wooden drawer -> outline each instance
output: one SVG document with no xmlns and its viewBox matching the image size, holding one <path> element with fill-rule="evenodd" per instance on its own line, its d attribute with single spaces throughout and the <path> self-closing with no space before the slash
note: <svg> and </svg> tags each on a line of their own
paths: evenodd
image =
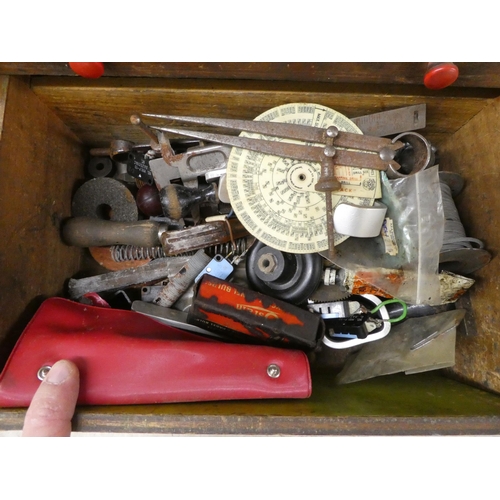
<svg viewBox="0 0 500 500">
<path fill-rule="evenodd" d="M 144 110 L 181 115 L 198 114 L 251 119 L 271 107 L 290 102 L 313 102 L 327 106 L 351 117 L 418 103 L 427 103 L 427 128 L 422 132 L 439 149 L 441 169 L 458 172 L 466 178 L 466 187 L 456 202 L 467 234 L 483 240 L 494 257 L 489 265 L 474 274 L 476 282 L 468 297 L 468 329 L 462 328 L 457 337 L 456 366 L 451 370 L 412 375 L 387 376 L 344 386 L 335 386 L 328 370 L 313 367 L 313 396 L 301 401 L 244 401 L 138 406 L 77 408 L 74 430 L 85 431 L 239 434 L 494 434 L 500 432 L 500 303 L 497 280 L 500 273 L 498 261 L 500 198 L 496 192 L 500 146 L 495 136 L 500 123 L 500 102 L 494 65 L 480 65 L 474 69 L 486 76 L 475 86 L 463 85 L 432 93 L 421 85 L 405 85 L 386 80 L 370 84 L 356 82 L 361 77 L 329 79 L 308 77 L 308 66 L 292 79 L 284 67 L 267 78 L 265 64 L 243 74 L 213 67 L 196 75 L 193 64 L 176 64 L 176 72 L 149 78 L 131 76 L 103 77 L 98 80 L 86 80 L 56 72 L 30 69 L 35 76 L 20 76 L 22 65 L 15 72 L 11 65 L 0 64 L 0 71 L 11 76 L 0 76 L 0 165 L 2 179 L 0 228 L 5 241 L 0 252 L 1 271 L 0 278 L 0 362 L 3 366 L 18 336 L 44 298 L 63 295 L 67 279 L 88 273 L 86 253 L 60 242 L 60 223 L 70 215 L 71 196 L 82 177 L 89 148 L 107 146 L 115 137 L 144 143 L 144 137 L 129 122 L 130 114 Z M 21 429 L 25 410 L 0 409 L 0 430 Z"/>
<path fill-rule="evenodd" d="M 104 77 L 130 77 L 192 79 L 208 79 L 206 78 L 245 80 L 261 80 L 352 83 L 354 82 L 370 84 L 402 84 L 421 85 L 428 63 L 424 62 L 339 63 L 323 62 L 269 62 L 265 63 L 237 62 L 199 62 L 187 63 L 179 62 L 157 63 L 133 62 L 107 62 L 105 66 Z M 453 87 L 500 88 L 500 63 L 471 63 L 457 63 L 460 73 Z M 0 62 L 0 74 L 19 75 L 31 75 L 76 76 L 67 63 L 60 62 L 50 63 L 6 63 Z"/>
</svg>

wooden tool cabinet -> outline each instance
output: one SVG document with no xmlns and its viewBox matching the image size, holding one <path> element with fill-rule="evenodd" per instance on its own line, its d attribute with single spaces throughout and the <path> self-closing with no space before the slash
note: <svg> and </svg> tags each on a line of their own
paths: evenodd
<svg viewBox="0 0 500 500">
<path fill-rule="evenodd" d="M 61 221 L 70 216 L 71 196 L 83 178 L 89 148 L 108 146 L 112 138 L 145 142 L 145 137 L 130 124 L 129 117 L 134 111 L 252 119 L 269 108 L 289 102 L 311 102 L 326 105 L 350 117 L 426 102 L 427 106 L 427 127 L 422 133 L 438 148 L 441 169 L 462 173 L 467 184 L 456 202 L 467 234 L 483 240 L 494 259 L 472 277 L 477 280 L 467 299 L 460 304 L 469 311 L 457 335 L 456 365 L 452 370 L 382 377 L 344 386 L 334 386 L 332 372 L 313 365 L 313 396 L 306 400 L 241 401 L 163 405 L 77 408 L 73 430 L 84 431 L 220 434 L 381 435 L 394 434 L 500 434 L 500 264 L 497 255 L 500 244 L 500 140 L 500 63 L 459 63 L 460 77 L 452 87 L 439 91 L 429 91 L 421 84 L 427 63 L 107 63 L 105 75 L 96 81 L 76 77 L 64 63 L 0 63 L 0 168 L 1 174 L 0 225 L 3 242 L 0 252 L 0 363 L 2 367 L 22 330 L 45 297 L 63 296 L 67 279 L 86 275 L 90 260 L 84 251 L 63 245 L 59 236 Z M 25 409 L 0 409 L 0 430 L 21 429 Z"/>
</svg>

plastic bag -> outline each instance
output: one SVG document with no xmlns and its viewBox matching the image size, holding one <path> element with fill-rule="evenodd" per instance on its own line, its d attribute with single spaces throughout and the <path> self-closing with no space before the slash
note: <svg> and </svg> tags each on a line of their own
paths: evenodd
<svg viewBox="0 0 500 500">
<path fill-rule="evenodd" d="M 336 247 L 335 265 L 355 273 L 357 277 L 392 296 L 412 304 L 440 304 L 439 263 L 439 256 L 443 243 L 445 221 L 438 170 L 436 166 L 401 179 L 389 180 L 384 172 L 381 173 L 382 189 L 382 201 L 388 208 L 381 234 L 374 238 L 357 238 L 351 237 Z"/>
<path fill-rule="evenodd" d="M 410 374 L 450 367 L 455 364 L 456 329 L 465 316 L 465 309 L 459 309 L 419 318 L 413 318 L 394 326 L 391 332 L 385 337 L 375 342 L 363 346 L 360 351 L 351 355 L 341 372 L 337 376 L 335 380 L 336 384 L 345 384 L 396 373 L 403 372 Z"/>
</svg>

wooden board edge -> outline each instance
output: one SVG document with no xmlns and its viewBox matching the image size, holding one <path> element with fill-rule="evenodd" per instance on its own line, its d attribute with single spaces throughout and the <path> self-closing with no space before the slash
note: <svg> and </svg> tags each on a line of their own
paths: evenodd
<svg viewBox="0 0 500 500">
<path fill-rule="evenodd" d="M 4 75 L 0 75 L 0 142 L 2 138 L 3 127 L 5 112 L 8 88 L 10 78 Z"/>
<path fill-rule="evenodd" d="M 160 434 L 204 435 L 291 436 L 425 436 L 496 435 L 500 434 L 500 416 L 411 417 L 311 417 L 244 416 L 240 415 L 228 416 L 197 416 L 190 418 L 183 416 L 161 416 L 127 415 L 126 420 L 121 420 L 115 415 L 106 415 L 94 413 L 81 414 L 77 413 L 73 422 L 73 432 Z M 0 410 L 0 429 L 5 431 L 20 430 L 24 422 L 25 410 L 15 409 L 13 410 Z"/>
</svg>

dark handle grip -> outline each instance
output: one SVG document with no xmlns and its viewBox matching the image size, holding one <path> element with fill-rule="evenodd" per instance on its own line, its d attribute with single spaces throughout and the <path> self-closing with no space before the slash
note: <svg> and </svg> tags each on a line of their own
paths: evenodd
<svg viewBox="0 0 500 500">
<path fill-rule="evenodd" d="M 122 222 L 97 219 L 85 217 L 75 217 L 67 221 L 62 228 L 62 238 L 68 245 L 80 247 L 90 247 L 120 245 L 118 244 L 150 247 L 160 245 L 158 231 L 160 227 L 159 222 L 147 221 Z"/>
</svg>

